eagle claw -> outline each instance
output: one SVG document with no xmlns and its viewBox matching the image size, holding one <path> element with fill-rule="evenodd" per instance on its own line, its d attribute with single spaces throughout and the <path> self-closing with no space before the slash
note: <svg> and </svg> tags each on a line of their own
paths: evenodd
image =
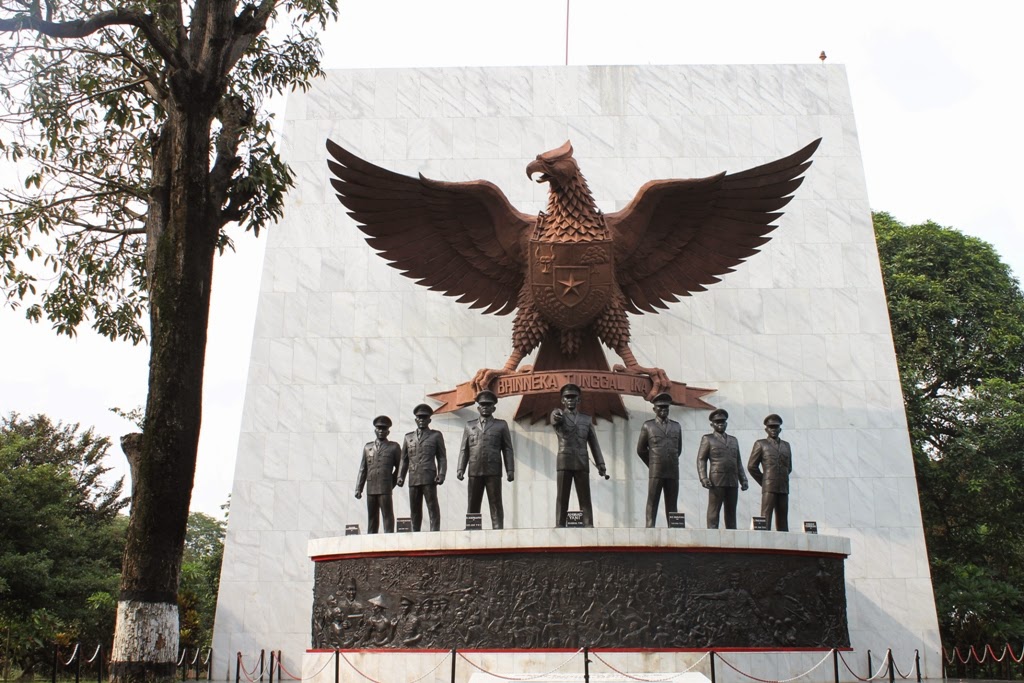
<svg viewBox="0 0 1024 683">
<path fill-rule="evenodd" d="M 642 374 L 647 375 L 652 381 L 652 387 L 645 399 L 651 402 L 658 394 L 670 391 L 672 383 L 663 369 L 659 368 L 650 368 L 641 366 L 637 364 L 626 366 L 619 364 L 613 366 L 613 372 Z"/>
<path fill-rule="evenodd" d="M 529 365 L 525 365 L 519 368 L 511 370 L 507 368 L 500 369 L 494 369 L 484 368 L 477 371 L 472 382 L 472 386 L 475 392 L 479 393 L 481 391 L 490 389 L 493 382 L 502 377 L 513 374 L 527 374 L 533 372 L 535 366 Z"/>
<path fill-rule="evenodd" d="M 489 390 L 493 382 L 504 375 L 508 374 L 508 372 L 500 369 L 482 368 L 476 372 L 472 381 L 472 385 L 474 392 L 478 393 L 485 390 Z"/>
</svg>

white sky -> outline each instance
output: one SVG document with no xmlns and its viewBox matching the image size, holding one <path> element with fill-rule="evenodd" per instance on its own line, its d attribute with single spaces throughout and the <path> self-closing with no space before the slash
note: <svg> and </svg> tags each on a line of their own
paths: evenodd
<svg viewBox="0 0 1024 683">
<path fill-rule="evenodd" d="M 860 137 L 871 206 L 910 224 L 930 219 L 991 242 L 1018 276 L 1024 273 L 1024 241 L 1021 205 L 1010 200 L 1022 185 L 1021 50 L 1017 42 L 1020 26 L 1013 2 L 895 2 L 689 2 L 665 0 L 570 0 L 569 64 L 817 63 L 820 51 L 847 68 Z M 324 36 L 325 68 L 432 66 L 556 65 L 565 63 L 565 0 L 340 0 L 341 18 Z M 106 341 L 83 329 L 74 341 L 24 321 L 22 311 L 0 310 L 0 348 L 5 365 L 0 376 L 0 413 L 45 413 L 54 419 L 90 426 L 114 440 L 135 428 L 108 410 L 144 405 L 149 348 Z M 217 261 L 207 363 L 203 429 L 192 508 L 216 515 L 230 493 L 264 243 L 250 235 L 236 235 L 236 249 Z M 128 471 L 117 444 L 108 463 L 120 472 Z"/>
</svg>

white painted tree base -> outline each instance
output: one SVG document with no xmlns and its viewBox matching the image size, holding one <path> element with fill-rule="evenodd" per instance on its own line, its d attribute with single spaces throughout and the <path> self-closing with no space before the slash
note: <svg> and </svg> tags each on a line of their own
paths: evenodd
<svg viewBox="0 0 1024 683">
<path fill-rule="evenodd" d="M 173 663 L 177 662 L 179 631 L 179 617 L 177 605 L 164 603 L 154 603 L 128 600 L 118 602 L 116 625 L 111 658 L 112 662 L 134 662 Z"/>
</svg>

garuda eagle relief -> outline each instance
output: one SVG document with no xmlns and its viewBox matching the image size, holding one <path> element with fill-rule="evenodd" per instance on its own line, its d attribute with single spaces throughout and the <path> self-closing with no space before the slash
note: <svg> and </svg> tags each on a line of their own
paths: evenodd
<svg viewBox="0 0 1024 683">
<path fill-rule="evenodd" d="M 619 393 L 638 393 L 648 398 L 667 391 L 680 406 L 711 407 L 699 397 L 712 391 L 672 382 L 663 369 L 639 365 L 630 346 L 629 314 L 653 313 L 718 281 L 766 243 L 783 209 L 801 183 L 820 139 L 787 157 L 734 174 L 724 172 L 707 178 L 654 180 L 643 185 L 626 208 L 606 215 L 598 209 L 569 143 L 539 155 L 525 167 L 527 176 L 549 186 L 547 209 L 536 216 L 517 211 L 499 188 L 489 181 L 448 182 L 405 176 L 371 164 L 328 140 L 329 165 L 338 197 L 374 249 L 395 268 L 419 284 L 489 314 L 506 315 L 515 311 L 511 354 L 501 369 L 484 368 L 455 391 L 432 395 L 446 401 L 439 413 L 470 404 L 479 389 L 497 389 L 498 395 L 525 394 L 515 419 L 542 420 L 558 403 L 559 378 L 596 372 L 605 386 L 585 393 L 586 412 L 597 417 L 627 416 Z M 624 364 L 610 370 L 600 343 L 615 351 Z M 524 357 L 539 348 L 534 365 L 519 367 Z"/>
</svg>

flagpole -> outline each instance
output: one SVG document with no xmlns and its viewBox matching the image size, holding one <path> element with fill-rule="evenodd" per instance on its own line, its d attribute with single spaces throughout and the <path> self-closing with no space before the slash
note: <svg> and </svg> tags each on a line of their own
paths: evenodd
<svg viewBox="0 0 1024 683">
<path fill-rule="evenodd" d="M 569 57 L 569 20 L 570 0 L 566 0 L 566 19 L 565 42 L 565 65 L 568 65 Z"/>
</svg>

